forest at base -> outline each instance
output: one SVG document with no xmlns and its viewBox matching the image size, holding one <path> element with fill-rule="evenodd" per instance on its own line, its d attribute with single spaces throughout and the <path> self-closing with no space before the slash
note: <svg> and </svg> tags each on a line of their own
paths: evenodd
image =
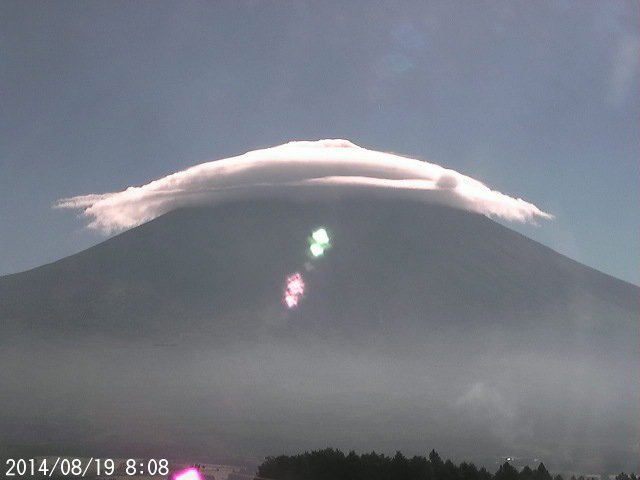
<svg viewBox="0 0 640 480">
<path fill-rule="evenodd" d="M 478 468 L 472 463 L 464 462 L 456 465 L 449 460 L 443 461 L 434 449 L 428 457 L 418 456 L 407 458 L 399 451 L 392 457 L 373 452 L 359 455 L 352 451 L 345 455 L 342 451 L 330 448 L 290 456 L 286 455 L 267 457 L 257 470 L 256 480 L 266 479 L 281 480 L 414 480 L 564 480 L 561 475 L 552 476 L 541 462 L 535 470 L 526 466 L 519 471 L 508 462 L 501 464 L 493 474 L 484 468 Z M 614 480 L 638 480 L 635 474 L 620 473 Z M 571 480 L 585 480 L 584 477 L 572 477 Z"/>
</svg>

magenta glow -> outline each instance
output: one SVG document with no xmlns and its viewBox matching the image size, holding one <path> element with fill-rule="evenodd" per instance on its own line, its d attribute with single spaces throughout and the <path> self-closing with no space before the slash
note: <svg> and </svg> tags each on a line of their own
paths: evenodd
<svg viewBox="0 0 640 480">
<path fill-rule="evenodd" d="M 288 276 L 285 285 L 283 295 L 283 300 L 287 308 L 293 308 L 297 306 L 305 291 L 305 284 L 301 274 L 298 272 Z"/>
<path fill-rule="evenodd" d="M 198 472 L 195 468 L 190 468 L 174 476 L 174 480 L 202 480 L 202 479 Z"/>
</svg>

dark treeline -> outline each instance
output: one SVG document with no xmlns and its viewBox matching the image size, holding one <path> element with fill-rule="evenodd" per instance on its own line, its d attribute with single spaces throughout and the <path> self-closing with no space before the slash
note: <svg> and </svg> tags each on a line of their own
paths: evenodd
<svg viewBox="0 0 640 480">
<path fill-rule="evenodd" d="M 371 453 L 359 455 L 352 451 L 346 455 L 338 450 L 327 448 L 327 449 L 309 452 L 292 456 L 267 457 L 257 471 L 257 478 L 280 480 L 450 480 L 563 480 L 560 475 L 552 476 L 541 462 L 535 470 L 527 466 L 520 471 L 507 462 L 501 465 L 496 472 L 492 474 L 484 468 L 478 468 L 472 463 L 463 463 L 456 465 L 449 460 L 443 461 L 433 449 L 428 457 L 416 456 L 408 458 L 398 451 L 393 458 L 382 454 Z M 635 475 L 619 474 L 615 480 L 637 480 Z M 577 480 L 585 480 L 582 476 Z"/>
</svg>

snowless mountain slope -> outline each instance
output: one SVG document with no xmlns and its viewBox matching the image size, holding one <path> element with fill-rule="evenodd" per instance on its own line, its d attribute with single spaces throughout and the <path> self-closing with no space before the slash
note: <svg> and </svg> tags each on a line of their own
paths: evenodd
<svg viewBox="0 0 640 480">
<path fill-rule="evenodd" d="M 554 328 L 584 327 L 602 331 L 601 341 L 614 334 L 611 329 L 632 327 L 630 317 L 638 312 L 638 288 L 577 263 L 482 216 L 448 208 L 405 201 L 352 199 L 328 203 L 288 203 L 284 201 L 243 202 L 215 207 L 179 210 L 126 232 L 85 251 L 37 269 L 0 278 L 0 311 L 7 330 L 29 335 L 52 329 L 72 336 L 82 331 L 136 337 L 167 328 L 195 329 L 216 324 L 223 315 L 259 304 L 274 307 L 280 303 L 283 283 L 289 273 L 301 270 L 309 284 L 305 300 L 293 315 L 347 330 L 369 324 L 379 326 L 380 318 L 402 325 L 512 323 L 551 321 Z M 332 237 L 332 247 L 322 259 L 309 259 L 307 236 L 318 226 L 326 226 Z M 226 327 L 231 330 L 247 327 L 252 334 L 258 325 L 244 325 L 242 320 Z M 311 271 L 305 271 L 305 263 L 313 263 Z"/>
</svg>

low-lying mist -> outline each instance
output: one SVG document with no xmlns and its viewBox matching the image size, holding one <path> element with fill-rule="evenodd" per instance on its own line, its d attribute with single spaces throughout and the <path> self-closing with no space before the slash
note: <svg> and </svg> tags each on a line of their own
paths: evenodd
<svg viewBox="0 0 640 480">
<path fill-rule="evenodd" d="M 0 354 L 1 412 L 0 445 L 13 454 L 110 456 L 219 457 L 226 455 L 245 455 L 253 458 L 331 446 L 347 450 L 424 454 L 434 448 L 446 457 L 490 466 L 502 456 L 539 457 L 551 470 L 596 471 L 637 469 L 638 382 L 614 356 L 606 364 L 590 359 L 589 351 L 568 351 L 561 355 L 524 349 L 516 352 L 499 342 L 446 338 L 439 334 L 420 348 L 404 348 L 399 336 L 391 342 L 350 343 L 266 338 L 259 342 L 217 342 L 215 338 L 182 336 L 178 342 L 138 345 L 87 342 L 61 347 L 43 344 L 4 346 Z"/>
</svg>

